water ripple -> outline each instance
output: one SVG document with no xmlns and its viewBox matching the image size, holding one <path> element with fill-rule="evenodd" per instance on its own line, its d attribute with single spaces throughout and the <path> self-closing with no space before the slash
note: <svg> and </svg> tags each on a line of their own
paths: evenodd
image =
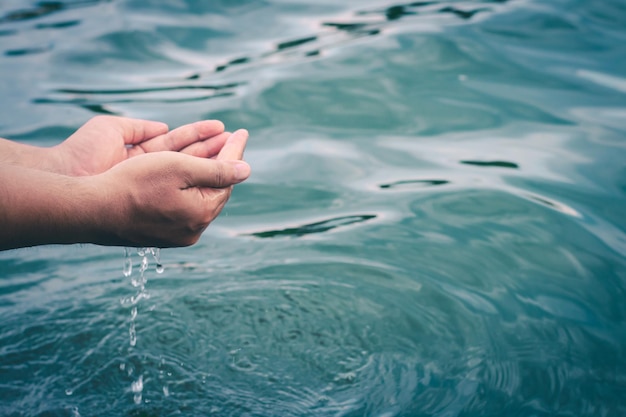
<svg viewBox="0 0 626 417">
<path fill-rule="evenodd" d="M 416 179 L 412 180 L 401 180 L 395 181 L 391 183 L 381 184 L 378 186 L 382 189 L 406 189 L 425 188 L 450 184 L 450 181 L 441 179 Z"/>
<path fill-rule="evenodd" d="M 11 22 L 26 21 L 40 18 L 72 8 L 85 7 L 105 2 L 109 2 L 112 0 L 74 0 L 69 2 L 55 1 L 40 1 L 30 8 L 19 9 L 7 12 L 2 16 L 0 16 L 0 24 Z"/>
<path fill-rule="evenodd" d="M 471 5 L 460 7 L 451 2 L 440 1 L 438 2 L 418 2 L 391 6 L 382 10 L 377 9 L 356 11 L 350 21 L 319 21 L 320 30 L 314 34 L 276 42 L 272 50 L 262 51 L 255 55 L 240 56 L 215 65 L 211 70 L 190 73 L 181 78 L 151 79 L 147 88 L 76 89 L 63 87 L 54 89 L 49 94 L 31 100 L 35 104 L 52 104 L 75 105 L 96 113 L 122 114 L 117 105 L 131 103 L 181 103 L 228 97 L 237 94 L 236 86 L 248 83 L 250 79 L 234 74 L 228 77 L 234 80 L 228 90 L 202 95 L 190 94 L 191 90 L 203 90 L 207 88 L 193 83 L 209 78 L 213 80 L 218 74 L 244 68 L 254 71 L 261 67 L 272 67 L 278 63 L 299 61 L 318 57 L 328 51 L 360 38 L 378 35 L 405 19 L 420 19 L 427 20 L 434 16 L 449 16 L 462 20 L 468 20 L 478 13 L 496 12 L 497 8 L 492 2 L 486 1 Z M 63 3 L 47 2 L 30 13 L 24 13 L 24 16 L 38 17 L 40 13 L 55 12 L 64 8 Z M 168 47 L 155 50 L 163 59 L 177 61 L 182 52 Z M 47 47 L 33 47 L 4 51 L 9 55 L 20 55 L 48 51 Z M 136 39 L 133 43 L 145 43 L 152 40 L 146 50 L 152 50 L 154 41 L 161 43 L 163 39 L 155 34 L 146 33 L 144 37 Z M 108 49 L 120 47 L 127 42 L 110 34 L 105 41 L 111 44 Z M 76 22 L 67 21 L 53 24 L 55 28 L 72 27 Z M 83 2 L 72 3 L 71 8 L 99 2 L 87 0 Z M 154 92 L 169 93 L 155 97 Z M 169 85 L 154 87 L 164 81 Z M 115 94 L 117 98 L 112 98 L 109 94 Z"/>
<path fill-rule="evenodd" d="M 249 235 L 260 238 L 271 238 L 284 236 L 293 237 L 299 237 L 311 234 L 321 233 L 333 230 L 337 228 L 346 226 L 358 223 L 362 223 L 374 219 L 379 216 L 371 214 L 367 214 L 363 215 L 350 215 L 337 217 L 325 220 L 288 228 L 255 232 Z"/>
<path fill-rule="evenodd" d="M 237 189 L 224 212 L 195 247 L 165 251 L 166 273 L 150 281 L 150 296 L 137 305 L 135 347 L 128 344 L 128 283 L 122 280 L 122 252 L 102 247 L 48 247 L 0 254 L 0 415 L 118 415 L 331 416 L 624 415 L 626 291 L 624 215 L 624 76 L 617 70 L 623 61 L 624 9 L 619 0 L 588 2 L 486 1 L 350 2 L 143 1 L 106 2 L 112 7 L 78 9 L 93 2 L 64 2 L 63 10 L 39 1 L 4 14 L 0 33 L 6 80 L 6 96 L 16 100 L 5 112 L 5 129 L 26 132 L 18 138 L 53 145 L 93 112 L 158 116 L 171 122 L 208 116 L 252 128 L 253 135 L 247 155 L 256 175 Z"/>
</svg>

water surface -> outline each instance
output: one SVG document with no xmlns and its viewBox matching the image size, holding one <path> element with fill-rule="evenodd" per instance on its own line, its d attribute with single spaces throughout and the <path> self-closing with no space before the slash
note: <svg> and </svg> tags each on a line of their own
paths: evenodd
<svg viewBox="0 0 626 417">
<path fill-rule="evenodd" d="M 138 301 L 136 318 L 128 299 L 138 293 L 124 273 L 124 249 L 93 246 L 51 246 L 0 253 L 0 414 L 11 416 L 189 415 L 252 416 L 595 416 L 626 414 L 626 163 L 626 8 L 621 0 L 487 1 L 435 1 L 404 3 L 377 1 L 201 1 L 89 0 L 43 2 L 11 0 L 0 5 L 0 136 L 45 146 L 57 143 L 95 114 L 109 114 L 163 120 L 172 127 L 204 118 L 221 118 L 231 130 L 244 126 L 252 132 L 246 156 L 254 175 L 236 189 L 229 204 L 195 247 L 161 251 L 166 272 L 157 275 L 154 260 L 146 272 L 148 297 Z M 130 344 L 130 325 L 136 330 L 136 344 Z M 132 254 L 136 275 L 141 257 Z"/>
</svg>

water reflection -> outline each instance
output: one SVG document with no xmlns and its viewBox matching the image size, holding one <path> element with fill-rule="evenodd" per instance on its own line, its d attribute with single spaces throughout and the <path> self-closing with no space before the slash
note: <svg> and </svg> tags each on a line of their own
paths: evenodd
<svg viewBox="0 0 626 417">
<path fill-rule="evenodd" d="M 244 83 L 226 83 L 222 85 L 213 84 L 209 85 L 189 84 L 183 84 L 160 86 L 152 84 L 144 88 L 112 89 L 83 89 L 61 88 L 54 91 L 55 97 L 36 98 L 31 101 L 36 104 L 58 104 L 65 105 L 69 104 L 76 105 L 97 113 L 106 114 L 121 114 L 112 109 L 112 105 L 128 103 L 148 103 L 152 102 L 165 103 L 180 103 L 206 100 L 233 96 L 237 87 Z M 194 95 L 186 95 L 183 91 L 194 91 Z"/>
<path fill-rule="evenodd" d="M 0 17 L 0 24 L 10 22 L 29 20 L 40 18 L 65 10 L 73 8 L 91 6 L 100 3 L 109 2 L 112 0 L 76 0 L 71 2 L 51 1 L 40 1 L 30 8 L 21 9 L 8 12 Z"/>
<path fill-rule="evenodd" d="M 7 414 L 66 415 L 77 405 L 81 414 L 136 415 L 416 416 L 421 415 L 625 415 L 619 389 L 624 378 L 624 300 L 623 139 L 623 76 L 598 56 L 623 55 L 621 46 L 602 43 L 584 15 L 562 33 L 541 31 L 562 20 L 553 5 L 541 4 L 542 19 L 534 2 L 523 3 L 495 19 L 481 19 L 499 11 L 497 1 L 385 3 L 367 9 L 357 0 L 319 12 L 320 2 L 229 2 L 232 12 L 216 23 L 216 2 L 133 0 L 115 3 L 116 18 L 122 10 L 127 24 L 86 33 L 85 41 L 66 44 L 55 39 L 53 53 L 7 57 L 7 79 L 25 73 L 24 85 L 44 85 L 24 99 L 27 117 L 22 138 L 52 142 L 94 111 L 181 119 L 211 116 L 254 129 L 248 153 L 256 175 L 237 189 L 224 214 L 195 247 L 166 251 L 167 273 L 150 283 L 153 297 L 141 303 L 137 321 L 137 346 L 128 349 L 128 310 L 118 302 L 130 294 L 119 267 L 121 252 L 99 248 L 107 257 L 84 257 L 95 248 L 49 248 L 1 255 L 0 346 L 2 405 Z M 289 10 L 270 24 L 255 15 L 260 29 L 220 27 L 249 6 L 272 11 L 279 4 Z M 603 49 L 555 56 L 547 46 L 570 41 L 576 34 Z M 61 24 L 30 33 L 67 36 L 99 25 Z M 54 75 L 33 79 L 31 61 L 50 58 Z M 596 13 L 603 3 L 569 2 L 574 8 Z M 498 24 L 518 37 L 504 38 L 489 29 Z M 37 44 L 14 44 L 4 35 L 3 51 Z M 264 35 L 248 43 L 249 30 Z M 67 23 L 78 18 L 73 12 L 60 19 Z M 64 118 L 71 109 L 79 112 L 77 119 Z M 44 122 L 30 112 L 47 112 Z M 581 17 L 573 10 L 566 19 Z"/>
<path fill-rule="evenodd" d="M 319 38 L 316 36 L 309 36 L 311 37 L 300 38 L 302 39 L 297 39 L 280 43 L 277 46 L 277 50 L 281 51 L 287 49 L 297 47 L 307 43 L 316 41 Z"/>
<path fill-rule="evenodd" d="M 517 163 L 506 161 L 489 161 L 467 160 L 463 160 L 459 162 L 462 164 L 483 167 L 491 167 L 504 168 L 519 169 L 519 165 Z"/>
<path fill-rule="evenodd" d="M 415 2 L 404 4 L 399 4 L 388 7 L 382 10 L 372 10 L 360 11 L 355 14 L 365 16 L 369 15 L 384 16 L 387 21 L 394 21 L 409 16 L 429 14 L 451 14 L 463 20 L 469 20 L 478 13 L 492 11 L 491 7 L 484 7 L 484 4 L 493 3 L 505 3 L 511 0 L 499 0 L 493 1 L 486 0 L 467 4 L 461 7 L 450 5 L 450 1 L 433 1 Z"/>
<path fill-rule="evenodd" d="M 68 20 L 70 21 L 65 21 L 49 23 L 40 23 L 35 26 L 36 29 L 43 29 L 41 30 L 50 29 L 62 29 L 70 27 L 75 26 L 81 23 L 81 21 L 79 20 Z"/>
<path fill-rule="evenodd" d="M 565 214 L 576 217 L 583 217 L 578 211 L 571 207 L 565 204 L 552 199 L 534 194 L 526 193 L 525 196 L 535 202 L 552 209 Z"/>
<path fill-rule="evenodd" d="M 53 46 L 50 45 L 46 46 L 27 48 L 13 49 L 5 50 L 4 55 L 8 57 L 16 57 L 26 55 L 38 54 L 47 52 L 51 50 Z"/>
<path fill-rule="evenodd" d="M 342 216 L 294 227 L 252 233 L 251 236 L 262 238 L 269 238 L 285 236 L 290 237 L 300 237 L 305 235 L 326 232 L 337 228 L 368 221 L 377 217 L 376 215 L 351 215 L 347 216 Z"/>
<path fill-rule="evenodd" d="M 390 183 L 381 184 L 378 186 L 382 189 L 401 188 L 423 188 L 437 186 L 445 185 L 450 183 L 450 181 L 441 179 L 417 179 L 415 180 L 401 180 Z"/>
<path fill-rule="evenodd" d="M 314 59 L 335 48 L 363 37 L 376 36 L 401 21 L 408 19 L 427 19 L 431 16 L 451 16 L 457 19 L 466 20 L 479 13 L 496 11 L 487 0 L 460 7 L 453 2 L 417 2 L 393 5 L 382 9 L 361 10 L 353 12 L 351 17 L 340 21 L 329 19 L 320 20 L 317 24 L 320 30 L 307 36 L 301 36 L 275 43 L 274 48 L 253 54 L 240 56 L 215 65 L 211 70 L 196 71 L 190 74 L 165 80 L 149 80 L 151 88 L 140 88 L 118 89 L 114 91 L 93 90 L 88 88 L 72 90 L 64 88 L 53 89 L 49 94 L 31 100 L 35 104 L 56 104 L 77 106 L 92 112 L 110 114 L 123 114 L 118 106 L 133 103 L 180 103 L 209 100 L 214 98 L 229 97 L 240 93 L 236 87 L 247 83 L 249 79 L 234 75 L 227 83 L 232 84 L 228 91 L 223 90 L 215 94 L 196 95 L 190 92 L 206 88 L 194 83 L 205 78 L 212 78 L 218 74 L 258 65 L 271 66 L 286 61 Z M 5 15 L 3 21 L 15 21 L 35 19 L 70 8 L 88 6 L 103 2 L 95 0 L 86 0 L 73 3 L 49 2 L 40 2 L 33 9 L 11 12 Z M 6 56 L 19 56 L 49 52 L 54 48 L 53 44 L 42 46 L 16 48 L 3 51 Z M 78 25 L 80 21 L 72 18 L 61 22 L 41 23 L 36 27 L 40 29 L 63 29 Z M 165 29 L 162 32 L 167 38 L 176 34 Z M 156 91 L 163 92 L 163 96 L 153 96 Z M 114 93 L 120 96 L 114 100 L 109 95 Z M 178 84 L 172 87 L 164 84 Z M 111 45 L 120 49 L 121 45 Z M 120 36 L 128 36 L 120 32 Z"/>
</svg>

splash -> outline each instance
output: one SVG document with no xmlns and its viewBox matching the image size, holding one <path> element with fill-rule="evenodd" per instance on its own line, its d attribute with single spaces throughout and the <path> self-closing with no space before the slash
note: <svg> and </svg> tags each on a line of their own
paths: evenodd
<svg viewBox="0 0 626 417">
<path fill-rule="evenodd" d="M 129 248 L 125 248 L 125 252 L 123 268 L 123 273 L 124 277 L 129 278 L 132 286 L 137 292 L 133 295 L 120 300 L 122 306 L 130 308 L 129 331 L 129 343 L 131 348 L 135 348 L 137 344 L 137 338 L 136 321 L 138 314 L 138 305 L 141 300 L 150 298 L 150 294 L 146 289 L 146 285 L 148 280 L 146 272 L 148 271 L 150 264 L 149 258 L 153 258 L 155 265 L 155 270 L 157 274 L 161 274 L 165 271 L 161 261 L 160 248 L 136 248 L 136 255 L 140 257 L 138 273 L 133 274 L 134 267 L 133 256 L 133 249 Z M 143 390 L 143 376 L 139 375 L 137 379 L 132 382 L 131 387 L 134 403 L 138 405 L 142 402 Z M 125 370 L 125 363 L 119 366 L 121 370 Z"/>
<path fill-rule="evenodd" d="M 160 252 L 160 248 L 136 248 L 136 254 L 141 258 L 139 265 L 138 274 L 133 275 L 133 250 L 129 248 L 125 248 L 125 253 L 123 271 L 124 276 L 130 279 L 131 285 L 138 291 L 132 296 L 121 299 L 121 304 L 125 307 L 130 307 L 129 343 L 131 347 L 135 347 L 137 342 L 136 325 L 136 319 L 138 312 L 138 304 L 141 300 L 150 298 L 150 293 L 146 290 L 147 278 L 146 272 L 149 267 L 149 257 L 152 257 L 156 265 L 155 269 L 158 274 L 164 273 L 164 268 L 161 262 Z"/>
</svg>

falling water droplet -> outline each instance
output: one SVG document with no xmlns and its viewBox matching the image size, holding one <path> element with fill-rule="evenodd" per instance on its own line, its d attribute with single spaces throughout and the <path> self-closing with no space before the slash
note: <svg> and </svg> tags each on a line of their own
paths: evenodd
<svg viewBox="0 0 626 417">
<path fill-rule="evenodd" d="M 152 256 L 156 263 L 156 273 L 162 273 L 164 269 L 160 259 L 160 248 L 137 248 L 136 253 L 142 258 L 139 267 L 139 274 L 132 275 L 132 250 L 129 248 L 125 248 L 124 269 L 124 275 L 129 278 L 133 287 L 138 289 L 136 295 L 123 298 L 120 301 L 123 307 L 131 307 L 130 316 L 129 332 L 130 346 L 135 347 L 137 343 L 137 335 L 135 322 L 138 314 L 137 305 L 141 300 L 151 298 L 145 287 L 147 282 L 146 272 L 149 266 L 148 256 Z"/>
<path fill-rule="evenodd" d="M 142 259 L 140 268 L 140 272 L 145 272 L 143 271 L 147 270 L 148 265 L 148 261 L 147 256 L 144 255 Z"/>
<path fill-rule="evenodd" d="M 123 273 L 125 277 L 127 277 L 131 276 L 132 272 L 132 262 L 131 253 L 129 248 L 125 248 L 125 255 Z"/>
<path fill-rule="evenodd" d="M 143 383 L 143 377 L 140 375 L 138 379 L 131 384 L 131 390 L 134 394 L 134 400 L 135 404 L 140 404 L 142 399 Z"/>
<path fill-rule="evenodd" d="M 151 248 L 150 251 L 155 261 L 156 265 L 156 271 L 159 275 L 160 274 L 164 272 L 164 268 L 161 262 L 160 255 L 160 248 Z"/>
<path fill-rule="evenodd" d="M 143 391 L 143 377 L 141 374 L 138 379 L 131 384 L 131 389 L 133 393 L 138 393 Z"/>
<path fill-rule="evenodd" d="M 131 284 L 136 288 L 140 288 L 140 292 L 144 291 L 145 284 L 148 282 L 145 276 L 145 272 L 148 267 L 148 259 L 144 252 L 141 252 L 145 254 L 139 256 L 143 256 L 142 257 L 139 270 L 139 276 L 131 277 Z"/>
<path fill-rule="evenodd" d="M 133 321 L 131 321 L 129 328 L 129 332 L 130 346 L 132 347 L 136 346 L 137 340 L 135 322 Z"/>
<path fill-rule="evenodd" d="M 66 389 L 65 392 L 66 395 L 69 396 L 73 395 L 73 390 L 71 389 Z"/>
</svg>

